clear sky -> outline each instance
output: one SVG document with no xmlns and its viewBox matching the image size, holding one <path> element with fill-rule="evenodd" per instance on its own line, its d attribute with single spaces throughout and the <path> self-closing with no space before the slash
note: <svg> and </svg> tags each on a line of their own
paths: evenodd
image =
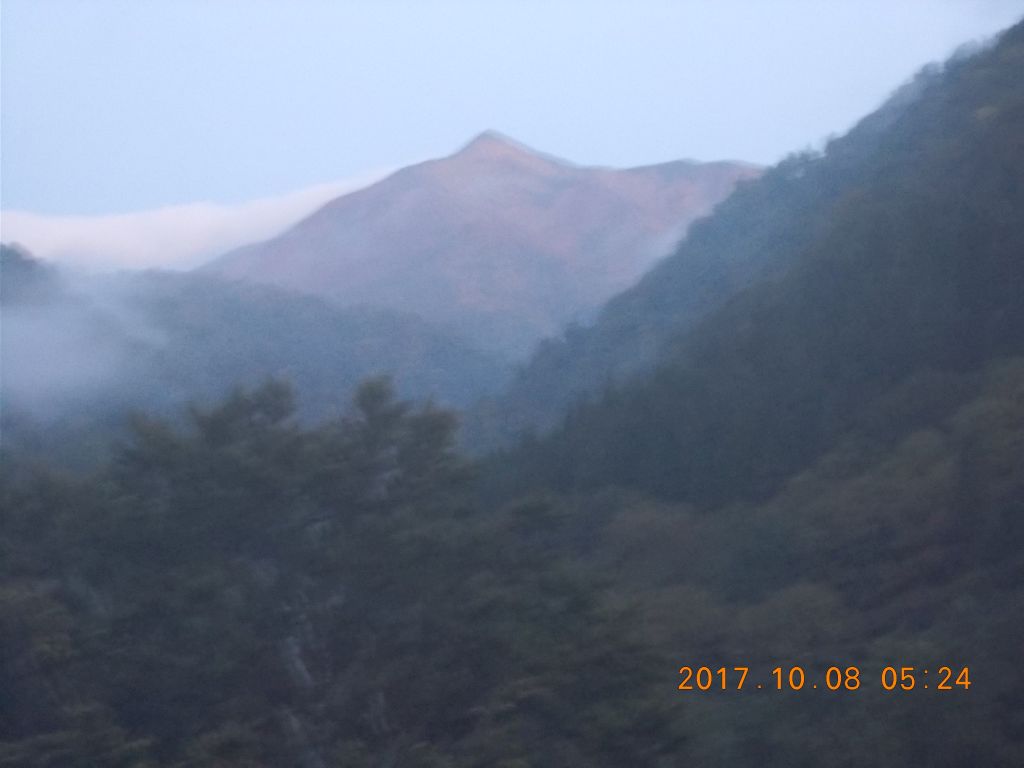
<svg viewBox="0 0 1024 768">
<path fill-rule="evenodd" d="M 1024 15 L 1024 0 L 774 0 L 507 2 L 365 0 L 361 2 L 227 0 L 2 0 L 2 208 L 39 214 L 116 214 L 198 202 L 230 204 L 271 197 L 449 153 L 483 129 L 495 128 L 535 148 L 584 164 L 627 166 L 687 157 L 704 160 L 731 158 L 767 163 L 843 131 L 925 63 L 946 57 L 959 43 L 988 36 Z"/>
</svg>

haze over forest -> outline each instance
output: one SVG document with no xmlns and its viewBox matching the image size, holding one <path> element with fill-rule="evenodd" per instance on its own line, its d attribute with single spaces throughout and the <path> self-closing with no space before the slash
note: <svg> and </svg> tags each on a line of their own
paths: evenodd
<svg viewBox="0 0 1024 768">
<path fill-rule="evenodd" d="M 190 132 L 244 97 L 276 47 L 256 55 L 238 41 L 294 29 L 295 16 L 253 7 L 248 27 L 202 5 L 133 7 L 101 33 L 73 6 L 4 5 L 5 87 L 14 61 L 14 110 L 4 109 L 4 181 L 20 204 L 5 208 L 0 272 L 0 766 L 453 768 L 742 766 L 1021 766 L 1024 757 L 1024 178 L 1024 9 L 1005 3 L 874 9 L 921 25 L 891 37 L 834 9 L 836 50 L 875 40 L 880 62 L 935 46 L 948 58 L 923 60 L 825 140 L 810 105 L 791 104 L 787 131 L 738 117 L 737 104 L 699 111 L 701 88 L 676 71 L 692 112 L 663 111 L 656 133 L 618 84 L 658 105 L 662 70 L 640 79 L 629 53 L 668 68 L 678 53 L 655 46 L 668 19 L 696 24 L 707 80 L 723 88 L 733 70 L 755 81 L 790 60 L 789 41 L 828 48 L 797 15 L 765 27 L 759 3 L 725 3 L 716 11 L 649 2 L 633 14 L 602 4 L 580 29 L 557 26 L 569 5 L 554 4 L 541 27 L 502 5 L 496 13 L 509 29 L 422 61 L 424 70 L 475 61 L 488 89 L 464 79 L 467 115 L 496 99 L 525 110 L 496 61 L 534 88 L 533 118 L 477 126 L 439 151 L 416 151 L 462 122 L 405 104 L 394 156 L 415 155 L 348 186 L 334 182 L 278 202 L 227 170 L 235 161 L 217 127 L 208 129 L 215 157 Z M 207 166 L 209 197 L 171 200 L 197 181 L 191 157 L 175 173 L 152 170 L 130 139 L 112 169 L 128 207 L 110 207 L 110 186 L 97 179 L 96 209 L 69 226 L 67 205 L 90 161 L 67 161 L 68 190 L 57 190 L 48 160 L 28 182 L 26 159 L 64 129 L 42 124 L 27 84 L 55 77 L 26 41 L 66 36 L 71 17 L 94 42 L 178 30 L 182 47 L 99 48 L 66 82 L 118 91 L 126 124 L 146 125 L 132 79 L 90 80 L 140 55 L 163 86 L 235 51 L 241 62 L 207 70 L 221 101 L 198 101 L 155 131 L 179 131 Z M 561 65 L 546 83 L 504 49 L 535 29 L 537 60 L 551 64 L 550 35 L 572 28 L 557 61 L 568 61 L 582 31 L 599 29 L 607 104 L 630 113 L 574 123 L 584 87 Z M 419 46 L 447 4 L 401 7 L 423 26 L 416 34 L 387 12 L 308 9 L 338 34 Z M 317 146 L 325 106 L 294 80 L 294 98 L 265 118 Z M 648 145 L 674 132 L 694 148 L 625 163 L 591 159 L 599 147 Z M 347 73 L 332 35 L 310 29 L 294 60 Z M 578 154 L 563 140 L 533 147 L 548 99 L 578 134 Z M 374 143 L 355 127 L 335 135 L 339 157 L 363 147 L 370 168 Z M 391 73 L 417 73 L 396 49 L 392 68 L 359 70 L 406 95 Z M 777 101 L 810 83 L 805 59 L 772 92 Z M 77 153 L 104 145 L 85 109 Z M 813 135 L 779 158 L 766 149 L 798 129 Z M 52 97 L 53 119 L 88 93 L 71 88 Z M 281 146 L 298 177 L 310 170 L 300 150 Z M 454 30 L 478 17 L 468 10 L 444 18 Z M 277 156 L 266 160 L 267 179 L 288 176 Z M 708 157 L 714 133 L 737 149 Z M 7 236 L 9 221 L 43 247 Z M 727 47 L 715 33 L 728 21 L 736 36 Z M 338 74 L 336 99 L 356 82 Z M 835 92 L 844 85 L 821 53 Z"/>
</svg>

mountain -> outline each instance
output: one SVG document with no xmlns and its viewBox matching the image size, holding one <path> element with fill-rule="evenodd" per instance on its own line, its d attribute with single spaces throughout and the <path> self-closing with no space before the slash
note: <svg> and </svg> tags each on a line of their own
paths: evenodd
<svg viewBox="0 0 1024 768">
<path fill-rule="evenodd" d="M 556 426 L 570 408 L 596 398 L 608 388 L 654 367 L 669 353 L 666 348 L 745 289 L 785 271 L 792 257 L 813 244 L 820 222 L 827 221 L 842 198 L 865 183 L 884 159 L 886 131 L 903 116 L 939 72 L 928 66 L 914 80 L 901 87 L 879 110 L 860 121 L 847 135 L 831 141 L 823 157 L 812 152 L 796 153 L 739 188 L 715 209 L 714 214 L 695 223 L 673 251 L 628 288 L 608 300 L 590 325 L 572 325 L 559 335 L 543 340 L 500 396 L 477 405 L 467 416 L 463 439 L 467 448 L 476 453 L 509 445 L 525 434 L 543 434 Z"/>
<path fill-rule="evenodd" d="M 924 71 L 911 87 L 818 155 L 790 158 L 741 190 L 694 230 L 679 250 L 631 290 L 611 301 L 596 325 L 555 351 L 561 363 L 542 368 L 544 351 L 524 375 L 540 377 L 526 383 L 542 403 L 558 400 L 562 381 L 603 380 L 595 371 L 614 371 L 647 354 L 649 367 L 574 410 L 559 430 L 497 462 L 517 475 L 516 488 L 528 481 L 568 490 L 616 484 L 666 497 L 712 505 L 770 494 L 810 460 L 853 434 L 884 442 L 902 438 L 919 420 L 956 406 L 959 390 L 942 383 L 977 370 L 1002 357 L 1024 354 L 1024 146 L 1024 28 L 1017 26 L 988 51 Z"/>
<path fill-rule="evenodd" d="M 358 383 L 369 376 L 389 374 L 403 393 L 462 407 L 498 387 L 507 375 L 503 363 L 432 327 L 413 315 L 378 309 L 341 309 L 317 297 L 292 295 L 267 286 L 229 283 L 213 275 L 150 272 L 91 277 L 74 277 L 39 262 L 21 250 L 4 246 L 0 255 L 4 341 L 2 396 L 5 445 L 14 445 L 22 424 L 41 422 L 55 434 L 85 434 L 121 419 L 128 408 L 141 408 L 160 413 L 176 412 L 185 402 L 216 400 L 237 385 L 254 385 L 271 376 L 284 379 L 298 386 L 300 413 L 307 419 L 322 419 L 344 404 Z"/>
<path fill-rule="evenodd" d="M 209 264 L 205 271 L 326 297 L 342 305 L 367 304 L 417 313 L 489 350 L 515 357 L 524 356 L 538 339 L 555 332 L 568 322 L 586 317 L 608 297 L 632 283 L 685 232 L 689 224 L 727 197 L 739 181 L 757 176 L 758 170 L 748 164 L 675 162 L 625 170 L 579 167 L 531 150 L 499 134 L 486 131 L 452 156 L 408 167 L 367 188 L 337 198 L 278 237 L 233 251 Z"/>
</svg>

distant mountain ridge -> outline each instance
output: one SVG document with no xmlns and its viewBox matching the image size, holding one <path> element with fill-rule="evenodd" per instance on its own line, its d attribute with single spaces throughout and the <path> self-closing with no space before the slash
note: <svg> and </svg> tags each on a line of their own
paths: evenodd
<svg viewBox="0 0 1024 768">
<path fill-rule="evenodd" d="M 537 340 L 560 330 L 567 322 L 588 317 L 604 300 L 631 284 L 679 239 L 694 220 L 709 213 L 742 180 L 758 176 L 756 166 L 733 162 L 700 163 L 681 161 L 624 170 L 580 167 L 535 151 L 492 130 L 481 134 L 453 155 L 404 168 L 376 184 L 335 199 L 275 239 L 235 249 L 203 268 L 221 275 L 323 296 L 343 305 L 367 304 L 417 313 L 492 352 L 523 357 Z"/>
</svg>

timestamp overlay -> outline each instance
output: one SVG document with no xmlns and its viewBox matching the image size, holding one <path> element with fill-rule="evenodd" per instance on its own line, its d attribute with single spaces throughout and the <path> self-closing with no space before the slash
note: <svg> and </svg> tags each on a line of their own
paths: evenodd
<svg viewBox="0 0 1024 768">
<path fill-rule="evenodd" d="M 972 685 L 969 665 L 939 663 L 923 665 L 894 664 L 878 666 L 839 664 L 822 667 L 783 664 L 772 667 L 689 665 L 680 667 L 677 690 L 684 693 L 697 694 L 714 691 L 752 692 L 793 691 L 853 692 L 868 690 L 896 693 L 932 691 L 951 694 L 968 692 Z"/>
</svg>

